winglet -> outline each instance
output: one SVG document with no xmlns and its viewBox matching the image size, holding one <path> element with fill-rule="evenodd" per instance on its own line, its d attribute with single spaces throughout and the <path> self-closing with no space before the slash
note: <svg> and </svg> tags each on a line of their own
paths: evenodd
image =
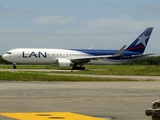
<svg viewBox="0 0 160 120">
<path fill-rule="evenodd" d="M 112 57 L 116 57 L 121 55 L 126 47 L 128 45 L 124 45 L 122 48 L 113 55 L 112 56 Z"/>
</svg>

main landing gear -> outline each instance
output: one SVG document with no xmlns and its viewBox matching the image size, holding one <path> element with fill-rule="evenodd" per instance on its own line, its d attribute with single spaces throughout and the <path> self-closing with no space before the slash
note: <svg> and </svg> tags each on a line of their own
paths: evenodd
<svg viewBox="0 0 160 120">
<path fill-rule="evenodd" d="M 85 70 L 85 67 L 78 66 L 74 66 L 73 65 L 72 70 Z"/>
<path fill-rule="evenodd" d="M 17 69 L 16 63 L 13 63 L 13 69 Z"/>
</svg>

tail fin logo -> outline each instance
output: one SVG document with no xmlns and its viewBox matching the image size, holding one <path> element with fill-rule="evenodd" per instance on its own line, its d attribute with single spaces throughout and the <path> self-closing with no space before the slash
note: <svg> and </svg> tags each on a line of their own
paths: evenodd
<svg viewBox="0 0 160 120">
<path fill-rule="evenodd" d="M 145 36 L 145 34 L 142 34 L 144 35 L 138 38 L 139 39 L 137 43 L 135 44 L 137 45 L 141 43 L 146 47 L 146 39 L 150 38 L 148 37 L 150 36 Z"/>
<path fill-rule="evenodd" d="M 137 52 L 142 54 L 144 51 L 146 47 L 148 42 L 153 29 L 153 27 L 149 27 L 145 29 L 134 41 L 130 44 L 128 48 L 125 49 L 130 51 L 134 52 Z"/>
</svg>

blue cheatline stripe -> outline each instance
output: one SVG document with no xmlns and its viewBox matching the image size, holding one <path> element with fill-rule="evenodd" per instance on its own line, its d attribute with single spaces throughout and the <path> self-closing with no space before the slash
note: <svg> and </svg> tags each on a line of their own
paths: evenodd
<svg viewBox="0 0 160 120">
<path fill-rule="evenodd" d="M 68 50 L 72 50 L 85 53 L 86 54 L 97 56 L 100 55 L 113 55 L 119 50 L 99 50 L 91 49 L 93 50 L 83 49 L 70 49 Z M 142 53 L 136 52 L 134 52 L 125 50 L 123 53 L 123 56 L 128 56 L 141 54 Z"/>
<path fill-rule="evenodd" d="M 96 55 L 94 56 L 101 55 L 112 55 L 116 53 L 118 51 L 116 50 L 98 50 L 92 49 L 94 50 L 82 49 L 69 49 L 72 50 L 85 53 L 91 55 Z"/>
</svg>

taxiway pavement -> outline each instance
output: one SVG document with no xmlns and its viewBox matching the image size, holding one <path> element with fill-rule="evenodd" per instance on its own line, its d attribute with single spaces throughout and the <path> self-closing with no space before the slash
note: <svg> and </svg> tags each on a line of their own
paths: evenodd
<svg viewBox="0 0 160 120">
<path fill-rule="evenodd" d="M 151 107 L 151 102 L 159 99 L 160 83 L 159 81 L 143 82 L 20 82 L 0 81 L 0 113 L 21 112 L 70 112 L 82 114 L 92 116 L 109 116 L 118 120 L 151 120 L 151 117 L 145 116 L 145 110 Z M 5 120 L 14 120 L 12 119 L 1 116 L 0 115 L 0 119 Z"/>
</svg>

